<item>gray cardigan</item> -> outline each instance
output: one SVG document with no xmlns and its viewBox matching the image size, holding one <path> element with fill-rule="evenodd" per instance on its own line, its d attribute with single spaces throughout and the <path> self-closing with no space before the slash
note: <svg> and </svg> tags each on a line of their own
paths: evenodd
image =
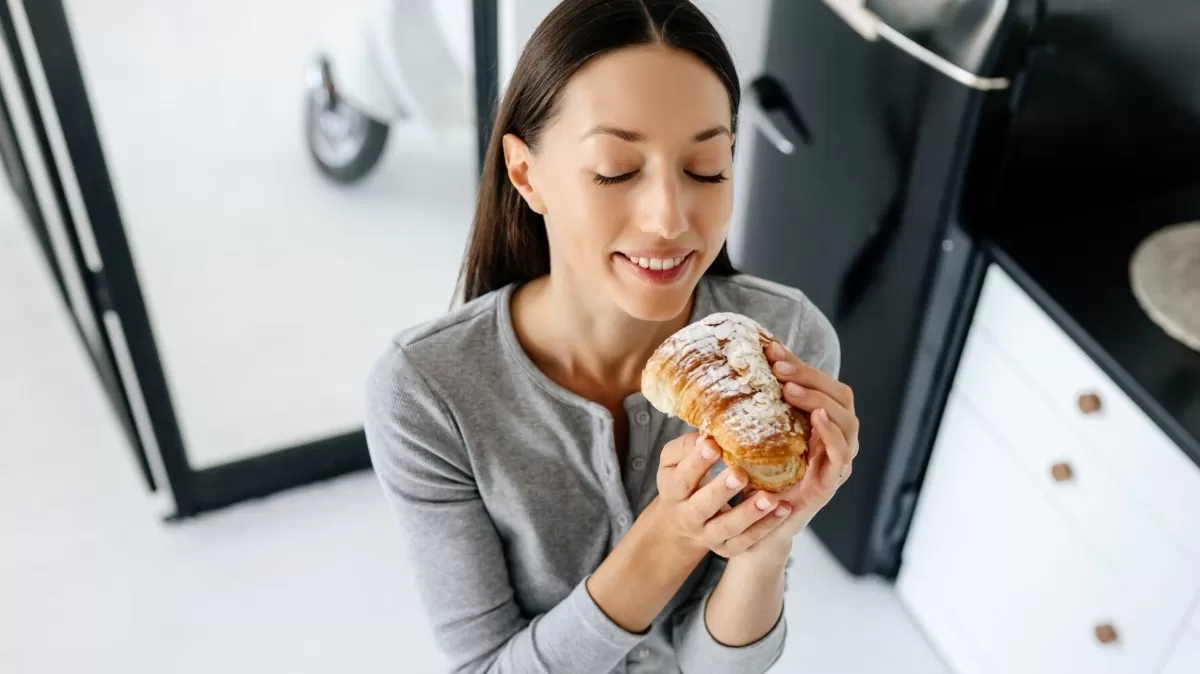
<svg viewBox="0 0 1200 674">
<path fill-rule="evenodd" d="M 630 633 L 608 619 L 587 593 L 585 582 L 656 494 L 655 475 L 662 445 L 692 429 L 655 411 L 639 393 L 623 401 L 631 426 L 626 465 L 617 465 L 610 411 L 551 382 L 519 347 L 511 322 L 509 285 L 397 336 L 370 374 L 365 427 L 373 465 L 412 554 L 411 565 L 439 646 L 457 673 L 570 674 L 693 672 L 708 674 L 765 672 L 785 648 L 786 624 L 782 618 L 762 640 L 744 647 L 727 647 L 713 640 L 704 623 L 704 604 L 723 571 L 725 559 L 709 554 L 646 633 Z M 836 376 L 841 362 L 838 339 L 827 319 L 801 292 L 744 275 L 730 278 L 704 278 L 698 287 L 693 319 L 718 311 L 736 311 L 760 321 L 805 361 Z"/>
</svg>

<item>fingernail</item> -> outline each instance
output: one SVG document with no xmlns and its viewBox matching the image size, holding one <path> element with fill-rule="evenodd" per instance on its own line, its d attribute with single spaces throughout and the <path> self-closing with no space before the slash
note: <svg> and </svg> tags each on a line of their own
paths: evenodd
<svg viewBox="0 0 1200 674">
<path fill-rule="evenodd" d="M 802 397 L 806 392 L 807 390 L 797 384 L 790 382 L 785 385 L 786 393 L 795 397 Z"/>
<path fill-rule="evenodd" d="M 718 454 L 717 452 L 708 441 L 703 441 L 701 444 L 701 453 L 703 458 L 710 460 L 717 458 Z"/>
<path fill-rule="evenodd" d="M 740 479 L 733 475 L 726 476 L 725 482 L 726 486 L 730 489 L 740 489 L 744 484 Z"/>
<path fill-rule="evenodd" d="M 777 342 L 773 342 L 770 348 L 772 356 L 778 359 L 786 358 L 786 352 L 784 348 L 781 344 Z"/>
<path fill-rule="evenodd" d="M 772 508 L 772 504 L 770 503 L 769 499 L 764 496 L 759 496 L 755 504 L 757 508 L 764 511 L 768 511 Z"/>
<path fill-rule="evenodd" d="M 785 506 L 781 506 L 774 509 L 774 514 L 778 517 L 782 518 L 787 516 L 791 513 L 790 509 Z"/>
<path fill-rule="evenodd" d="M 827 416 L 825 411 L 823 408 L 815 411 L 813 415 L 817 423 L 824 426 L 827 422 Z"/>
<path fill-rule="evenodd" d="M 783 375 L 791 375 L 795 373 L 795 367 L 790 363 L 782 361 L 775 364 L 775 368 L 778 374 Z"/>
</svg>

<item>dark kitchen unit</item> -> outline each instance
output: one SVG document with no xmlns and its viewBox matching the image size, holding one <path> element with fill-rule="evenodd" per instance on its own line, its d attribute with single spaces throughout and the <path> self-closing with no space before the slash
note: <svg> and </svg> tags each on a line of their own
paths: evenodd
<svg viewBox="0 0 1200 674">
<path fill-rule="evenodd" d="M 884 23 L 934 56 L 924 62 L 889 39 L 867 40 L 825 2 L 774 2 L 764 72 L 748 75 L 747 96 L 754 109 L 743 124 L 758 127 L 744 237 L 733 256 L 745 271 L 800 288 L 834 321 L 843 347 L 842 379 L 854 388 L 863 430 L 854 476 L 812 524 L 814 532 L 851 573 L 895 577 L 917 497 L 988 264 L 997 264 L 1013 277 L 1186 453 L 1200 463 L 1200 354 L 1170 339 L 1141 312 L 1128 289 L 1127 262 L 1139 240 L 1161 226 L 1200 218 L 1200 53 L 1200 14 L 1188 0 L 1115 3 L 1092 0 L 1010 2 L 989 0 L 874 1 L 866 4 Z"/>
</svg>

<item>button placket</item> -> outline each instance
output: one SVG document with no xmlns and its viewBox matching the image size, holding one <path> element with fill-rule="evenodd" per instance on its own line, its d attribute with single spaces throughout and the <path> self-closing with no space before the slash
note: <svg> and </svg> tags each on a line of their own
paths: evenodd
<svg viewBox="0 0 1200 674">
<path fill-rule="evenodd" d="M 600 419 L 597 424 L 598 434 L 596 445 L 599 449 L 592 458 L 597 467 L 599 475 L 606 484 L 611 485 L 619 470 L 616 459 L 612 423 L 606 419 Z"/>
<path fill-rule="evenodd" d="M 601 419 L 598 424 L 599 432 L 596 446 L 601 449 L 592 460 L 602 464 L 598 466 L 610 510 L 619 529 L 618 538 L 623 535 L 632 523 L 629 504 L 615 450 L 612 422 L 607 419 Z"/>
<path fill-rule="evenodd" d="M 637 427 L 636 442 L 631 443 L 630 452 L 631 459 L 630 466 L 637 475 L 633 476 L 636 480 L 641 477 L 641 472 L 645 470 L 647 463 L 645 456 L 647 452 L 647 448 L 653 435 L 650 425 L 652 417 L 649 411 L 643 408 L 636 411 L 633 415 L 633 421 Z"/>
</svg>

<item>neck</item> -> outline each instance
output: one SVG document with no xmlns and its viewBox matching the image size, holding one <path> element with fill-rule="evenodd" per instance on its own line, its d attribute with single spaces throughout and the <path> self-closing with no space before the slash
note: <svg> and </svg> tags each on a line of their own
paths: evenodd
<svg viewBox="0 0 1200 674">
<path fill-rule="evenodd" d="M 618 307 L 573 285 L 569 280 L 551 275 L 536 280 L 521 288 L 513 300 L 513 321 L 522 345 L 537 364 L 553 378 L 604 388 L 614 395 L 624 396 L 639 389 L 641 369 L 653 352 L 666 338 L 685 325 L 690 315 L 694 297 L 679 316 L 664 322 L 643 321 L 630 316 Z"/>
</svg>

